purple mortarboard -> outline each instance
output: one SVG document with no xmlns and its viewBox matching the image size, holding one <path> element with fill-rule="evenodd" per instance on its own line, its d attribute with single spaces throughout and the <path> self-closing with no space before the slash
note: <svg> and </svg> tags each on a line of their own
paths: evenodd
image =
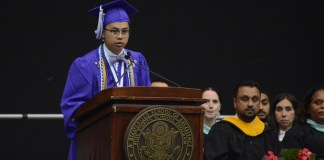
<svg viewBox="0 0 324 160">
<path fill-rule="evenodd" d="M 102 38 L 102 34 L 103 28 L 104 27 L 109 24 L 115 22 L 126 22 L 130 23 L 129 14 L 137 13 L 138 12 L 137 9 L 124 0 L 116 0 L 114 1 L 89 10 L 90 13 L 96 16 L 98 16 L 98 25 L 96 31 L 95 31 L 97 40 Z"/>
</svg>

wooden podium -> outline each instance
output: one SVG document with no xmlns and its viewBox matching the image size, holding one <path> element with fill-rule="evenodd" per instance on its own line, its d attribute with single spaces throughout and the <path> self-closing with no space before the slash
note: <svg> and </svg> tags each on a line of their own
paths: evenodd
<svg viewBox="0 0 324 160">
<path fill-rule="evenodd" d="M 78 122 L 77 131 L 78 155 L 78 160 L 120 160 L 127 159 L 125 155 L 123 144 L 124 140 L 124 135 L 130 121 L 141 111 L 149 107 L 158 107 L 160 106 L 170 108 L 182 114 L 188 122 L 193 132 L 193 149 L 191 159 L 194 160 L 199 160 L 203 159 L 203 124 L 204 108 L 199 106 L 205 101 L 201 99 L 202 92 L 200 89 L 168 87 L 122 87 L 104 90 L 98 94 L 79 108 L 74 116 L 74 120 Z"/>
</svg>

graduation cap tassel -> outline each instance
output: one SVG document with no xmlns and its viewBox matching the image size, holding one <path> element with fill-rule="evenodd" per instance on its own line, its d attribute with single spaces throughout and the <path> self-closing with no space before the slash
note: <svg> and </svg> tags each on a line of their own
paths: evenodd
<svg viewBox="0 0 324 160">
<path fill-rule="evenodd" d="M 95 29 L 96 39 L 100 39 L 102 38 L 103 24 L 104 19 L 104 15 L 102 7 L 102 4 L 100 7 L 100 10 L 98 18 L 98 25 L 96 31 Z"/>
</svg>

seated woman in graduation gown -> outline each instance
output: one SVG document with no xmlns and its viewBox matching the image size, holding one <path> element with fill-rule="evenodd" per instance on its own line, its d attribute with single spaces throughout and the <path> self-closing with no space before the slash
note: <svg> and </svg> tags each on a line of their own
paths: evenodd
<svg viewBox="0 0 324 160">
<path fill-rule="evenodd" d="M 220 96 L 216 90 L 211 87 L 207 87 L 209 88 L 204 89 L 202 95 L 202 99 L 208 100 L 206 103 L 202 104 L 202 108 L 203 106 L 205 110 L 204 119 L 204 125 L 203 130 L 204 138 L 204 142 L 205 144 L 206 137 L 208 134 L 212 126 L 217 122 L 217 118 L 218 118 L 220 114 L 219 112 L 221 108 L 221 105 Z"/>
<path fill-rule="evenodd" d="M 281 148 L 281 143 L 284 137 L 286 132 L 296 123 L 296 112 L 299 106 L 299 105 L 298 101 L 294 95 L 289 93 L 281 93 L 275 97 L 271 107 L 269 125 L 273 130 L 274 128 L 274 136 L 278 137 L 279 143 L 278 149 L 280 152 Z"/>
<path fill-rule="evenodd" d="M 316 154 L 316 159 L 324 159 L 324 86 L 320 86 L 309 91 L 304 98 L 302 105 L 298 111 L 298 122 L 301 124 L 297 124 L 288 131 L 285 136 L 283 140 L 283 147 L 287 149 L 292 148 L 300 148 L 298 149 L 307 148 L 312 152 Z"/>
</svg>

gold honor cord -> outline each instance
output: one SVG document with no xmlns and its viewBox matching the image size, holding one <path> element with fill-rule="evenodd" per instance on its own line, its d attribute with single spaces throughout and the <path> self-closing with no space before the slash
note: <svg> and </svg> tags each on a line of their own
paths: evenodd
<svg viewBox="0 0 324 160">
<path fill-rule="evenodd" d="M 103 43 L 101 46 L 100 45 L 98 49 L 99 59 L 100 75 L 101 76 L 100 79 L 100 89 L 101 91 L 107 88 L 107 77 L 106 68 L 104 60 L 103 51 Z"/>
<path fill-rule="evenodd" d="M 102 67 L 103 71 L 103 83 L 102 86 L 103 84 L 102 88 L 104 89 L 108 88 L 107 83 L 107 75 L 106 68 L 103 58 L 101 61 L 103 62 L 101 62 L 103 65 L 103 69 Z"/>
<path fill-rule="evenodd" d="M 129 71 L 129 76 L 130 82 L 130 86 L 135 86 L 135 84 L 134 80 L 135 82 L 134 77 L 134 71 L 132 62 L 129 60 L 128 61 L 129 66 L 130 64 Z"/>
</svg>

